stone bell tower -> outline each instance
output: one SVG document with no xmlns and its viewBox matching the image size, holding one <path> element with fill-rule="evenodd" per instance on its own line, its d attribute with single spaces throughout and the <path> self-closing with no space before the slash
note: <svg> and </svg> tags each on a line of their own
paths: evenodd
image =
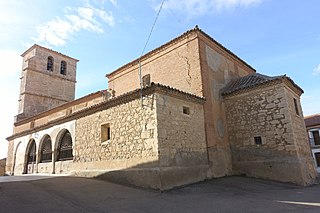
<svg viewBox="0 0 320 213">
<path fill-rule="evenodd" d="M 75 96 L 76 71 L 76 67 L 78 60 L 35 44 L 21 55 L 23 57 L 23 61 L 21 77 L 18 115 L 15 118 L 15 123 L 26 118 L 31 117 L 37 114 L 48 110 L 70 101 L 74 100 Z"/>
</svg>

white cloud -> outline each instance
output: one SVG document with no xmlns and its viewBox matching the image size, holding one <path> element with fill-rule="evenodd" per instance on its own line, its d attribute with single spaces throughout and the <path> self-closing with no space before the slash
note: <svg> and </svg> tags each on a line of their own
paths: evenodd
<svg viewBox="0 0 320 213">
<path fill-rule="evenodd" d="M 205 15 L 205 14 L 213 11 L 218 12 L 224 10 L 232 9 L 238 7 L 247 7 L 255 5 L 260 3 L 264 0 L 168 0 L 164 2 L 163 9 L 168 10 L 177 11 L 175 12 L 185 13 L 189 15 Z M 159 8 L 159 4 L 156 8 L 157 9 Z"/>
<path fill-rule="evenodd" d="M 318 64 L 317 67 L 315 67 L 313 71 L 313 75 L 320 75 L 320 64 Z"/>
<path fill-rule="evenodd" d="M 108 0 L 115 6 L 117 6 L 117 1 L 115 0 Z"/>
<path fill-rule="evenodd" d="M 111 12 L 107 12 L 104 10 L 95 8 L 91 6 L 86 6 L 88 7 L 66 8 L 65 12 L 65 16 L 62 18 L 58 17 L 53 20 L 48 22 L 43 25 L 37 27 L 36 29 L 39 34 L 37 38 L 33 38 L 37 42 L 43 42 L 49 45 L 57 46 L 61 46 L 65 44 L 67 40 L 68 40 L 72 37 L 74 33 L 84 30 L 96 33 L 104 33 L 103 24 L 107 24 L 109 26 L 114 26 L 115 22 L 114 18 Z"/>
</svg>

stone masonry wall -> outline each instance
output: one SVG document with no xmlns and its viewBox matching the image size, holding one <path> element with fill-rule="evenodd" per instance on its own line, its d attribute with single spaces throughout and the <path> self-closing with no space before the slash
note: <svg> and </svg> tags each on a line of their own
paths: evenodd
<svg viewBox="0 0 320 213">
<path fill-rule="evenodd" d="M 0 162 L 0 176 L 3 176 L 5 173 L 6 161 L 5 157 L 4 159 L 1 159 Z"/>
<path fill-rule="evenodd" d="M 227 123 L 232 155 L 233 170 L 234 174 L 244 174 L 255 177 L 277 180 L 287 182 L 292 182 L 304 185 L 310 184 L 313 178 L 306 178 L 302 171 L 305 166 L 301 161 L 301 155 L 308 159 L 308 153 L 297 152 L 297 138 L 301 137 L 301 132 L 296 132 L 295 121 L 290 112 L 293 102 L 288 102 L 288 91 L 283 83 L 272 84 L 274 85 L 261 86 L 246 92 L 229 96 L 226 97 L 226 105 Z M 256 144 L 253 137 L 262 137 L 262 144 Z M 300 143 L 305 143 L 305 140 Z"/>
<path fill-rule="evenodd" d="M 74 148 L 74 162 L 77 164 L 78 170 L 87 170 L 101 169 L 105 170 L 116 169 L 124 169 L 130 167 L 143 167 L 143 164 L 153 164 L 157 165 L 158 154 L 157 139 L 155 100 L 153 96 L 149 96 L 144 102 L 147 106 L 142 109 L 140 100 L 139 99 L 113 107 L 79 119 L 76 122 L 76 140 Z M 101 125 L 110 123 L 111 133 L 111 137 L 110 141 L 101 142 Z"/>
<path fill-rule="evenodd" d="M 14 153 L 14 141 L 8 141 L 8 149 L 6 162 L 5 173 L 7 174 L 11 174 L 12 170 L 13 163 Z"/>
<path fill-rule="evenodd" d="M 301 172 L 304 183 L 303 185 L 307 185 L 315 179 L 317 175 L 316 169 L 314 161 L 312 157 L 311 147 L 309 141 L 304 119 L 303 113 L 300 102 L 300 97 L 293 92 L 290 88 L 286 87 L 285 92 L 287 98 L 288 106 L 288 113 L 292 120 L 292 126 L 294 134 L 293 136 L 296 149 L 297 155 L 300 161 L 301 167 Z M 299 114 L 298 116 L 295 109 L 294 100 L 292 99 L 296 99 L 298 106 L 298 110 Z"/>
<path fill-rule="evenodd" d="M 173 187 L 201 181 L 207 179 L 208 161 L 205 136 L 204 121 L 203 105 L 179 99 L 173 98 L 169 96 L 163 96 L 157 95 L 157 104 L 156 106 L 157 110 L 159 162 L 160 168 L 160 177 L 161 189 L 169 189 Z M 188 111 L 187 115 L 183 112 L 183 108 Z"/>
<path fill-rule="evenodd" d="M 173 166 L 181 166 L 190 167 L 208 164 L 205 138 L 204 123 L 203 107 L 202 105 L 162 95 L 156 95 L 157 102 L 158 144 L 160 166 L 164 167 Z M 183 107 L 187 107 L 189 110 L 189 114 L 183 114 Z"/>
<path fill-rule="evenodd" d="M 74 148 L 74 162 L 72 166 L 72 171 L 79 173 L 100 171 L 99 176 L 123 183 L 159 189 L 167 189 L 178 186 L 199 181 L 206 179 L 207 169 L 207 158 L 205 138 L 203 108 L 202 104 L 160 93 L 155 93 L 143 98 L 143 107 L 142 109 L 140 99 L 133 100 L 79 119 L 76 121 L 76 140 Z M 110 141 L 101 142 L 101 125 L 109 124 L 111 128 L 111 137 Z M 183 114 L 183 106 L 189 107 L 189 115 Z"/>
<path fill-rule="evenodd" d="M 78 165 L 80 170 L 91 169 L 122 169 L 136 167 L 156 167 L 161 166 L 165 167 L 180 166 L 185 166 L 189 167 L 207 164 L 205 137 L 203 126 L 204 121 L 202 105 L 188 101 L 175 98 L 169 96 L 156 93 L 156 94 L 145 97 L 143 101 L 144 109 L 141 108 L 141 100 L 137 99 L 128 103 L 121 104 L 103 111 L 78 119 L 76 123 L 76 140 L 74 150 L 75 155 L 74 162 Z M 111 139 L 107 142 L 101 142 L 101 125 L 110 123 L 111 131 Z M 190 115 L 186 115 L 182 113 L 182 106 L 188 106 L 190 109 Z"/>
</svg>

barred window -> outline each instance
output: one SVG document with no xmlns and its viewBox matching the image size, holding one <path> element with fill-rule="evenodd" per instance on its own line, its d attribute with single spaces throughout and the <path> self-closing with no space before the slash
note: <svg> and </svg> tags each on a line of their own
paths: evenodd
<svg viewBox="0 0 320 213">
<path fill-rule="evenodd" d="M 35 163 L 36 161 L 36 144 L 34 139 L 32 139 L 32 142 L 31 140 L 30 145 L 28 149 L 27 164 Z"/>
<path fill-rule="evenodd" d="M 57 160 L 60 161 L 67 160 L 71 160 L 73 159 L 72 148 L 72 140 L 71 135 L 69 131 L 66 131 L 61 138 L 60 142 L 59 140 L 58 152 L 58 156 Z"/>
<path fill-rule="evenodd" d="M 65 61 L 61 61 L 60 72 L 60 74 L 65 75 L 66 75 L 67 67 L 67 65 Z"/>
<path fill-rule="evenodd" d="M 44 139 L 42 144 L 41 151 L 41 157 L 40 162 L 51 162 L 52 160 L 52 142 L 50 136 L 46 135 Z"/>
</svg>

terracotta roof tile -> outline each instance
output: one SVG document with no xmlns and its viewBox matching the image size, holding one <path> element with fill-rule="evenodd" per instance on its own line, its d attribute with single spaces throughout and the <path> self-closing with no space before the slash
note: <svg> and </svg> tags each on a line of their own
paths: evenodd
<svg viewBox="0 0 320 213">
<path fill-rule="evenodd" d="M 125 68 L 132 66 L 139 63 L 139 60 L 143 60 L 148 57 L 158 52 L 172 44 L 184 38 L 192 33 L 197 32 L 201 33 L 203 35 L 220 47 L 225 51 L 237 59 L 250 68 L 254 71 L 256 71 L 253 67 L 243 60 L 230 50 L 225 47 L 220 43 L 214 39 L 209 35 L 202 30 L 196 25 L 195 28 L 189 30 L 185 32 L 179 36 L 164 44 L 154 49 L 140 57 L 118 68 L 110 73 L 106 74 L 106 77 L 109 78 L 114 75 L 120 72 Z"/>
<path fill-rule="evenodd" d="M 31 50 L 37 47 L 40 48 L 47 50 L 52 52 L 63 56 L 71 59 L 77 61 L 75 62 L 79 62 L 79 60 L 69 56 L 56 51 L 45 47 L 41 46 L 37 44 L 32 45 L 29 49 L 28 49 L 21 54 L 22 58 L 23 57 Z"/>
<path fill-rule="evenodd" d="M 126 103 L 139 98 L 142 93 L 143 97 L 144 95 L 148 95 L 156 92 L 189 101 L 192 101 L 203 105 L 206 99 L 202 97 L 189 93 L 180 90 L 172 87 L 152 82 L 150 86 L 143 88 L 142 90 L 139 88 L 129 92 L 105 101 L 98 103 L 86 108 L 82 109 L 64 117 L 57 118 L 56 120 L 52 120 L 43 125 L 14 134 L 11 136 L 7 137 L 7 141 L 13 140 L 15 138 L 27 135 L 33 132 L 39 131 L 53 126 L 59 124 L 60 124 L 92 114 L 98 111 L 100 111 L 122 104 Z M 99 93 L 100 91 L 96 92 Z"/>
<path fill-rule="evenodd" d="M 320 125 L 320 114 L 314 114 L 316 115 L 307 116 L 304 118 L 306 126 L 307 127 L 315 126 L 316 125 Z"/>
<path fill-rule="evenodd" d="M 268 82 L 283 78 L 286 75 L 280 76 L 271 77 L 269 76 L 263 75 L 259 73 L 255 73 L 253 74 L 236 79 L 231 81 L 221 90 L 223 96 L 224 95 L 230 94 L 232 93 L 246 88 L 250 88 L 255 86 L 258 85 L 264 84 Z"/>
</svg>

